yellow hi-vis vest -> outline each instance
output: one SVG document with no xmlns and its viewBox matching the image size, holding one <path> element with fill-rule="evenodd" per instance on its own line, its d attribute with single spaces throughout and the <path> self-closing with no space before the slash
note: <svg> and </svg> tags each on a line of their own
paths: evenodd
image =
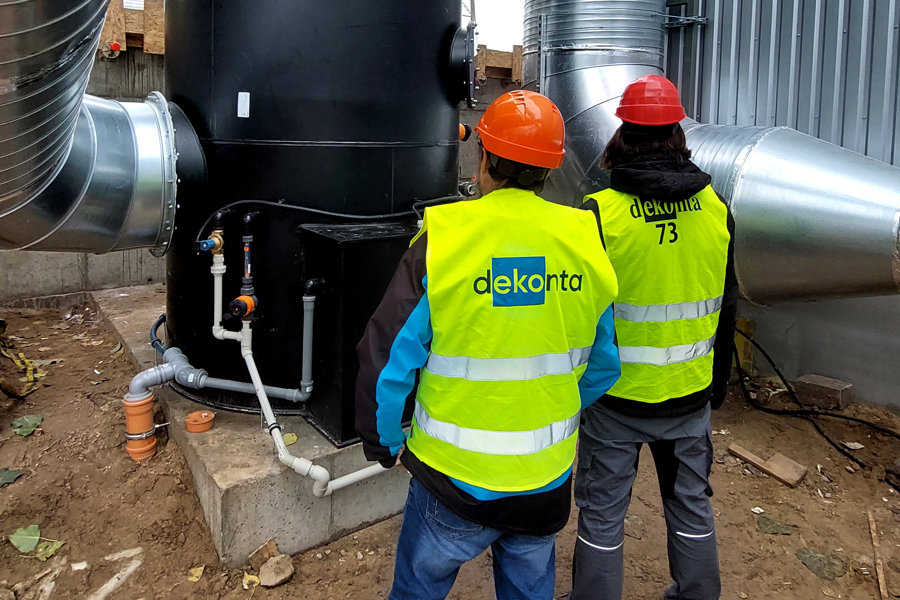
<svg viewBox="0 0 900 600">
<path fill-rule="evenodd" d="M 527 491 L 545 486 L 573 467 L 580 414 L 580 399 L 577 384 L 586 367 L 600 316 L 616 296 L 616 277 L 603 249 L 594 216 L 589 212 L 550 203 L 522 189 L 499 189 L 477 200 L 426 208 L 423 231 L 427 231 L 427 291 L 433 334 L 429 359 L 421 372 L 408 448 L 421 460 L 438 471 L 469 484 L 496 491 Z"/>
<path fill-rule="evenodd" d="M 724 288 L 728 243 L 727 208 L 708 185 L 695 195 L 678 202 L 664 203 L 609 189 L 587 196 L 597 201 L 604 244 L 619 280 L 620 292 L 614 307 L 616 334 L 622 368 L 622 376 L 607 393 L 618 397 L 650 403 L 656 403 L 699 391 L 710 385 L 712 379 L 713 347 Z"/>
</svg>

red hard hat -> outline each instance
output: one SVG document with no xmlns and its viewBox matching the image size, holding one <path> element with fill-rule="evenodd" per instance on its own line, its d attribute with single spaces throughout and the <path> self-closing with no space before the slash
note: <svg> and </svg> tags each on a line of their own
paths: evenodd
<svg viewBox="0 0 900 600">
<path fill-rule="evenodd" d="M 486 110 L 476 129 L 480 136 L 483 147 L 493 154 L 512 161 L 543 168 L 557 168 L 561 165 L 564 155 L 564 124 L 562 116 L 555 104 L 548 98 L 538 93 L 524 90 L 517 90 L 504 94 L 495 100 Z"/>
<path fill-rule="evenodd" d="M 647 75 L 637 79 L 626 88 L 615 115 L 625 122 L 640 125 L 660 126 L 677 123 L 686 117 L 678 92 L 673 83 L 664 77 L 656 75 Z"/>
</svg>

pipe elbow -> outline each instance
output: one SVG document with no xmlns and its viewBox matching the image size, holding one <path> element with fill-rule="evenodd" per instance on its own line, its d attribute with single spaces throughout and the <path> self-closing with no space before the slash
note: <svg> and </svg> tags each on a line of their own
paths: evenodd
<svg viewBox="0 0 900 600">
<path fill-rule="evenodd" d="M 149 388 L 169 381 L 173 379 L 175 375 L 175 369 L 173 365 L 169 364 L 162 364 L 143 371 L 133 377 L 129 385 L 129 391 L 126 397 L 126 401 L 135 401 L 146 398 L 149 394 Z"/>
</svg>

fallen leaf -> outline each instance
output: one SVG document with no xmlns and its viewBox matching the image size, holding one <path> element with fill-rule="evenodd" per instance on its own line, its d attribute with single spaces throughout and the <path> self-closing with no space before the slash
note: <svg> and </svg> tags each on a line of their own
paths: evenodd
<svg viewBox="0 0 900 600">
<path fill-rule="evenodd" d="M 36 367 L 52 366 L 64 362 L 64 358 L 53 358 L 49 359 L 45 359 L 31 360 L 32 365 Z"/>
<path fill-rule="evenodd" d="M 17 419 L 12 422 L 12 426 L 16 434 L 24 437 L 32 434 L 42 422 L 42 416 L 38 415 L 27 415 Z"/>
<path fill-rule="evenodd" d="M 764 533 L 772 535 L 791 535 L 792 531 L 791 528 L 765 515 L 759 515 L 757 520 L 760 530 Z"/>
<path fill-rule="evenodd" d="M 120 342 L 110 351 L 110 355 L 114 355 L 120 351 L 123 350 L 123 346 L 121 342 Z"/>
<path fill-rule="evenodd" d="M 15 481 L 24 473 L 19 471 L 10 470 L 6 468 L 2 468 L 0 471 L 0 488 Z"/>
<path fill-rule="evenodd" d="M 848 442 L 844 441 L 846 442 L 842 442 L 845 447 L 852 450 L 857 450 L 861 449 L 865 447 L 863 444 L 856 442 Z"/>
<path fill-rule="evenodd" d="M 41 542 L 37 547 L 36 556 L 40 561 L 45 561 L 52 556 L 60 548 L 66 543 L 61 540 L 49 540 Z"/>
<path fill-rule="evenodd" d="M 62 330 L 67 330 L 71 327 L 68 324 L 60 323 L 51 326 L 51 329 Z"/>
<path fill-rule="evenodd" d="M 286 446 L 292 445 L 298 441 L 298 437 L 297 434 L 292 433 L 288 433 L 283 436 L 284 442 Z"/>
<path fill-rule="evenodd" d="M 91 385 L 95 385 L 93 386 L 99 385 L 105 382 L 109 381 L 110 380 L 106 378 L 102 378 L 104 379 L 90 381 Z"/>
<path fill-rule="evenodd" d="M 258 577 L 254 575 L 243 572 L 242 585 L 245 590 L 249 590 L 254 587 L 258 586 L 260 582 Z"/>
<path fill-rule="evenodd" d="M 201 578 L 205 569 L 205 565 L 201 565 L 201 566 L 189 569 L 189 575 L 188 580 L 192 582 L 198 582 Z"/>
<path fill-rule="evenodd" d="M 25 528 L 20 528 L 9 537 L 10 542 L 22 553 L 27 553 L 32 551 L 37 545 L 40 538 L 40 531 L 38 525 L 33 524 Z"/>
</svg>

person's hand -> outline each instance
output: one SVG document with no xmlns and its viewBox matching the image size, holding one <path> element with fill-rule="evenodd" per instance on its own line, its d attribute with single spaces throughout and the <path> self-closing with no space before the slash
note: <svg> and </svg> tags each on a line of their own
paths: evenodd
<svg viewBox="0 0 900 600">
<path fill-rule="evenodd" d="M 396 463 L 395 461 L 394 467 L 398 467 L 405 472 L 408 473 L 408 470 L 402 465 L 401 461 L 401 457 L 405 449 L 404 445 L 399 451 L 396 458 Z"/>
</svg>

